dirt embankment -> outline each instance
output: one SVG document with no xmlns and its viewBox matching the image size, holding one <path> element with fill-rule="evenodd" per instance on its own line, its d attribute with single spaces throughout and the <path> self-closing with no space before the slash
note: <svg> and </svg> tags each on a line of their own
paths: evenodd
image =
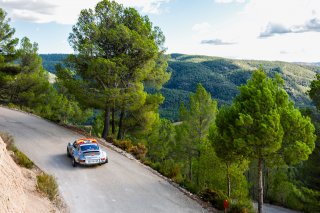
<svg viewBox="0 0 320 213">
<path fill-rule="evenodd" d="M 36 174 L 34 171 L 19 167 L 13 160 L 7 150 L 6 145 L 0 136 L 0 203 L 0 213 L 27 213 L 50 212 L 60 212 L 49 200 L 49 199 L 43 196 L 37 191 L 36 186 Z"/>
</svg>

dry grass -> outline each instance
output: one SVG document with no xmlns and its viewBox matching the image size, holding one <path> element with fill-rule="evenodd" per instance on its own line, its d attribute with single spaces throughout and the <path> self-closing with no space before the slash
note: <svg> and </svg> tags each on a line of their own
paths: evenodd
<svg viewBox="0 0 320 213">
<path fill-rule="evenodd" d="M 39 191 L 43 193 L 52 201 L 57 197 L 58 193 L 58 185 L 55 178 L 51 175 L 50 175 L 43 173 L 37 176 L 37 187 Z"/>
<path fill-rule="evenodd" d="M 6 144 L 7 146 L 7 150 L 12 151 L 14 154 L 13 158 L 16 163 L 21 166 L 26 168 L 31 169 L 34 165 L 34 164 L 25 154 L 18 150 L 14 144 L 14 138 L 9 134 L 4 132 L 0 132 L 0 136 Z"/>
</svg>

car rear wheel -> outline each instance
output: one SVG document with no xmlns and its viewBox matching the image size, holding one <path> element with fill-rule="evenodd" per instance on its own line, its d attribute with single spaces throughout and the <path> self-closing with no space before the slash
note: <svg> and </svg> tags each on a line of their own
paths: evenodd
<svg viewBox="0 0 320 213">
<path fill-rule="evenodd" d="M 75 167 L 77 166 L 77 161 L 76 163 L 75 158 L 73 158 L 72 161 L 72 166 Z"/>
<path fill-rule="evenodd" d="M 104 164 L 108 163 L 108 159 L 105 159 L 107 160 L 101 163 L 100 162 L 100 166 Z"/>
<path fill-rule="evenodd" d="M 71 157 L 71 155 L 68 148 L 67 149 L 67 156 L 70 157 Z"/>
</svg>

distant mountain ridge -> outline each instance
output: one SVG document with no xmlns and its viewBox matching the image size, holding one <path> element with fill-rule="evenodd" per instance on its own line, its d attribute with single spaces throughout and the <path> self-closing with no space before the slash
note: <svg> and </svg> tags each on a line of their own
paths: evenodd
<svg viewBox="0 0 320 213">
<path fill-rule="evenodd" d="M 310 82 L 314 79 L 316 73 L 320 73 L 320 66 L 314 66 L 303 64 L 290 63 L 277 61 L 234 60 L 217 57 L 177 54 L 171 54 L 171 58 L 169 62 L 168 72 L 172 72 L 172 78 L 163 87 L 160 91 L 165 97 L 165 101 L 160 108 L 160 112 L 161 116 L 174 121 L 178 121 L 179 106 L 181 102 L 188 103 L 189 93 L 194 92 L 198 83 L 200 83 L 211 93 L 212 97 L 218 100 L 219 105 L 230 104 L 232 100 L 238 93 L 238 86 L 244 84 L 251 76 L 252 72 L 261 66 L 265 69 L 269 76 L 273 77 L 278 72 L 285 81 L 285 88 L 288 93 L 297 106 L 303 107 L 307 107 L 312 105 L 311 101 L 306 93 L 309 87 Z M 46 54 L 41 56 L 43 60 L 43 66 L 50 72 L 55 73 L 54 64 L 61 62 L 68 54 Z M 150 92 L 154 92 L 152 89 Z"/>
<path fill-rule="evenodd" d="M 305 62 L 295 62 L 293 63 L 302 65 L 313 66 L 320 66 L 320 62 L 315 62 L 311 63 Z"/>
</svg>

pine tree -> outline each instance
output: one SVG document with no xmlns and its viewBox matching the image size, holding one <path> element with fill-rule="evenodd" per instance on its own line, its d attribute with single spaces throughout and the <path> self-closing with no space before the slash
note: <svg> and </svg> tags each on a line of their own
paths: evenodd
<svg viewBox="0 0 320 213">
<path fill-rule="evenodd" d="M 166 60 L 163 56 L 164 49 L 162 46 L 164 42 L 164 37 L 160 29 L 152 26 L 152 24 L 146 16 L 141 16 L 134 8 L 125 8 L 120 4 L 113 1 L 103 0 L 96 5 L 95 9 L 82 10 L 80 16 L 69 37 L 69 41 L 71 45 L 78 54 L 70 57 L 66 65 L 66 68 L 58 67 L 58 78 L 62 85 L 83 104 L 104 111 L 104 125 L 102 137 L 105 138 L 109 135 L 110 112 L 112 115 L 113 132 L 114 130 L 114 116 L 119 115 L 118 130 L 118 138 L 123 138 L 125 131 L 125 119 L 142 107 L 145 103 L 147 95 L 144 89 L 144 83 L 148 83 L 153 86 L 158 88 L 169 79 L 170 74 L 166 72 Z"/>
<path fill-rule="evenodd" d="M 231 107 L 227 110 L 229 115 L 231 114 L 233 118 L 227 120 L 224 127 L 229 129 L 228 132 L 231 144 L 228 148 L 232 151 L 249 159 L 257 160 L 258 164 L 258 209 L 259 213 L 263 213 L 263 181 L 262 176 L 263 166 L 266 161 L 277 159 L 278 162 L 289 164 L 293 164 L 308 158 L 315 146 L 314 141 L 315 141 L 314 128 L 309 118 L 302 116 L 289 99 L 287 94 L 283 88 L 283 81 L 278 75 L 273 79 L 267 77 L 263 70 L 259 69 L 253 73 L 252 78 L 248 80 L 247 84 L 240 87 L 240 93 L 236 98 Z"/>
<path fill-rule="evenodd" d="M 201 84 L 198 84 L 195 94 L 190 94 L 190 108 L 188 109 L 183 106 L 180 109 L 180 117 L 182 124 L 178 127 L 177 136 L 177 141 L 179 141 L 182 151 L 186 156 L 188 164 L 188 177 L 192 182 L 194 172 L 192 162 L 194 158 L 199 166 L 199 161 L 201 154 L 202 146 L 204 146 L 207 139 L 208 134 L 210 126 L 214 123 L 217 111 L 217 102 L 212 99 L 210 94 L 206 92 L 206 91 Z M 196 174 L 195 179 L 196 184 L 199 185 L 199 177 L 200 175 L 199 168 L 197 165 L 195 173 Z"/>
</svg>

